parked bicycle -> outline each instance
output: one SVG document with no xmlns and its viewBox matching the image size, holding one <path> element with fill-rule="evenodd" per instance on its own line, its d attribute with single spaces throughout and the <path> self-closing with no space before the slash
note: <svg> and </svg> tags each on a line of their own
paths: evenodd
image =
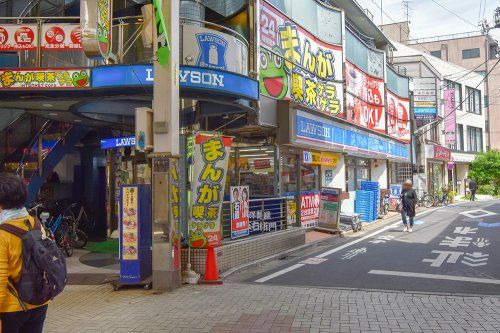
<svg viewBox="0 0 500 333">
<path fill-rule="evenodd" d="M 421 189 L 417 189 L 416 191 L 417 193 L 418 205 L 423 207 L 428 208 L 433 207 L 435 204 L 435 198 L 431 195 L 425 191 Z"/>
<path fill-rule="evenodd" d="M 80 221 L 83 218 L 84 210 L 82 206 L 80 213 L 77 217 L 75 217 L 73 211 L 78 204 L 72 204 L 61 211 L 60 204 L 56 203 L 47 205 L 43 203 L 35 203 L 33 207 L 29 209 L 30 214 L 39 218 L 47 234 L 47 236 L 54 240 L 64 251 L 68 257 L 72 256 L 75 248 L 83 248 L 87 244 L 88 238 L 87 234 L 79 227 Z M 49 211 L 56 212 L 55 214 Z"/>
</svg>

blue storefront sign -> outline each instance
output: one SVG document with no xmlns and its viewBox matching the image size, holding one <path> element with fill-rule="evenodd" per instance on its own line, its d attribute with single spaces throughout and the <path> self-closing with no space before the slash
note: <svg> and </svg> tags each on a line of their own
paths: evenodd
<svg viewBox="0 0 500 333">
<path fill-rule="evenodd" d="M 259 92 L 258 81 L 243 75 L 216 69 L 204 68 L 192 66 L 180 66 L 179 79 L 179 85 L 181 89 L 187 89 L 198 90 L 237 96 L 255 100 L 259 100 Z M 152 64 L 144 65 L 108 66 L 98 67 L 92 70 L 92 88 L 108 88 L 127 87 L 152 86 L 154 82 L 154 73 Z"/>
<path fill-rule="evenodd" d="M 250 201 L 249 224 L 249 234 L 251 235 L 281 230 L 285 227 L 283 218 L 281 218 L 282 214 L 282 203 L 281 199 L 267 199 L 262 201 L 258 200 Z"/>
<path fill-rule="evenodd" d="M 359 130 L 349 129 L 344 129 L 331 123 L 324 122 L 320 121 L 315 117 L 306 113 L 298 111 L 296 116 L 295 133 L 296 137 L 303 140 L 318 142 L 326 144 L 336 144 L 349 149 L 357 149 L 372 152 L 390 157 L 404 159 L 408 159 L 409 154 L 407 145 L 399 143 L 390 139 L 366 133 Z"/>
<path fill-rule="evenodd" d="M 437 113 L 437 108 L 433 107 L 414 107 L 414 115 L 415 119 L 433 119 L 436 117 Z"/>
<path fill-rule="evenodd" d="M 135 146 L 135 138 L 136 137 L 133 136 L 129 137 L 125 137 L 111 138 L 101 139 L 101 149 L 108 149 L 126 147 L 131 147 Z"/>
</svg>

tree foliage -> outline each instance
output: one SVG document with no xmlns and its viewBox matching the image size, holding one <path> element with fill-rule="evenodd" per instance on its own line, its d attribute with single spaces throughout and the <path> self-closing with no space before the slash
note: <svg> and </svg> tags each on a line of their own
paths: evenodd
<svg viewBox="0 0 500 333">
<path fill-rule="evenodd" d="M 490 151 L 481 153 L 476 156 L 475 160 L 471 164 L 469 173 L 470 177 L 475 179 L 481 184 L 485 184 L 492 185 L 494 188 L 496 193 L 499 193 L 500 179 L 500 151 L 496 150 L 490 150 Z"/>
</svg>

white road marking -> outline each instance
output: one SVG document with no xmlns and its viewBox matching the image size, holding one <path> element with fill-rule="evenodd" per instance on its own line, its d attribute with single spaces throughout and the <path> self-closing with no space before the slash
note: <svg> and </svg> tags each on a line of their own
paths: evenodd
<svg viewBox="0 0 500 333">
<path fill-rule="evenodd" d="M 303 264 L 312 264 L 316 265 L 328 260 L 329 259 L 327 259 L 312 257 L 313 258 L 308 258 L 298 263 Z"/>
<path fill-rule="evenodd" d="M 470 282 L 488 284 L 493 284 L 500 285 L 500 280 L 494 279 L 478 278 L 458 276 L 435 274 L 418 273 L 412 272 L 391 271 L 381 270 L 372 270 L 368 272 L 369 274 L 393 276 L 406 277 L 423 278 L 428 279 L 447 280 L 465 282 Z"/>
<path fill-rule="evenodd" d="M 386 231 L 400 226 L 402 222 L 401 220 L 394 223 L 370 234 L 354 240 L 338 247 L 325 252 L 316 256 L 316 258 L 322 258 L 339 251 L 377 235 Z M 263 277 L 254 281 L 258 283 L 262 283 L 272 279 L 304 266 L 304 264 L 296 264 L 289 267 Z M 418 213 L 415 217 L 436 211 L 438 208 L 433 209 Z"/>
<path fill-rule="evenodd" d="M 296 264 L 287 268 L 274 273 L 267 276 L 261 278 L 255 281 L 255 282 L 260 283 L 262 283 L 279 276 L 296 269 L 301 267 L 305 265 L 303 264 Z"/>
<path fill-rule="evenodd" d="M 483 210 L 470 210 L 472 211 L 461 212 L 460 214 L 465 216 L 469 218 L 475 219 L 493 215 L 497 215 L 497 213 L 489 211 Z"/>
</svg>

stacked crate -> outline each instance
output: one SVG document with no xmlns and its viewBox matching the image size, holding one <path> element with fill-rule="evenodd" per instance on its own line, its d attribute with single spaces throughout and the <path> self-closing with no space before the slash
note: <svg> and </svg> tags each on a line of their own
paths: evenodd
<svg viewBox="0 0 500 333">
<path fill-rule="evenodd" d="M 361 190 L 373 192 L 374 196 L 374 200 L 372 208 L 373 212 L 373 220 L 378 219 L 379 212 L 380 194 L 380 189 L 379 182 L 373 181 L 362 181 L 360 185 L 361 185 Z"/>
<path fill-rule="evenodd" d="M 374 195 L 373 191 L 358 190 L 356 191 L 355 208 L 355 212 L 360 214 L 362 222 L 371 222 L 375 219 L 374 216 L 373 206 L 374 204 Z"/>
</svg>

